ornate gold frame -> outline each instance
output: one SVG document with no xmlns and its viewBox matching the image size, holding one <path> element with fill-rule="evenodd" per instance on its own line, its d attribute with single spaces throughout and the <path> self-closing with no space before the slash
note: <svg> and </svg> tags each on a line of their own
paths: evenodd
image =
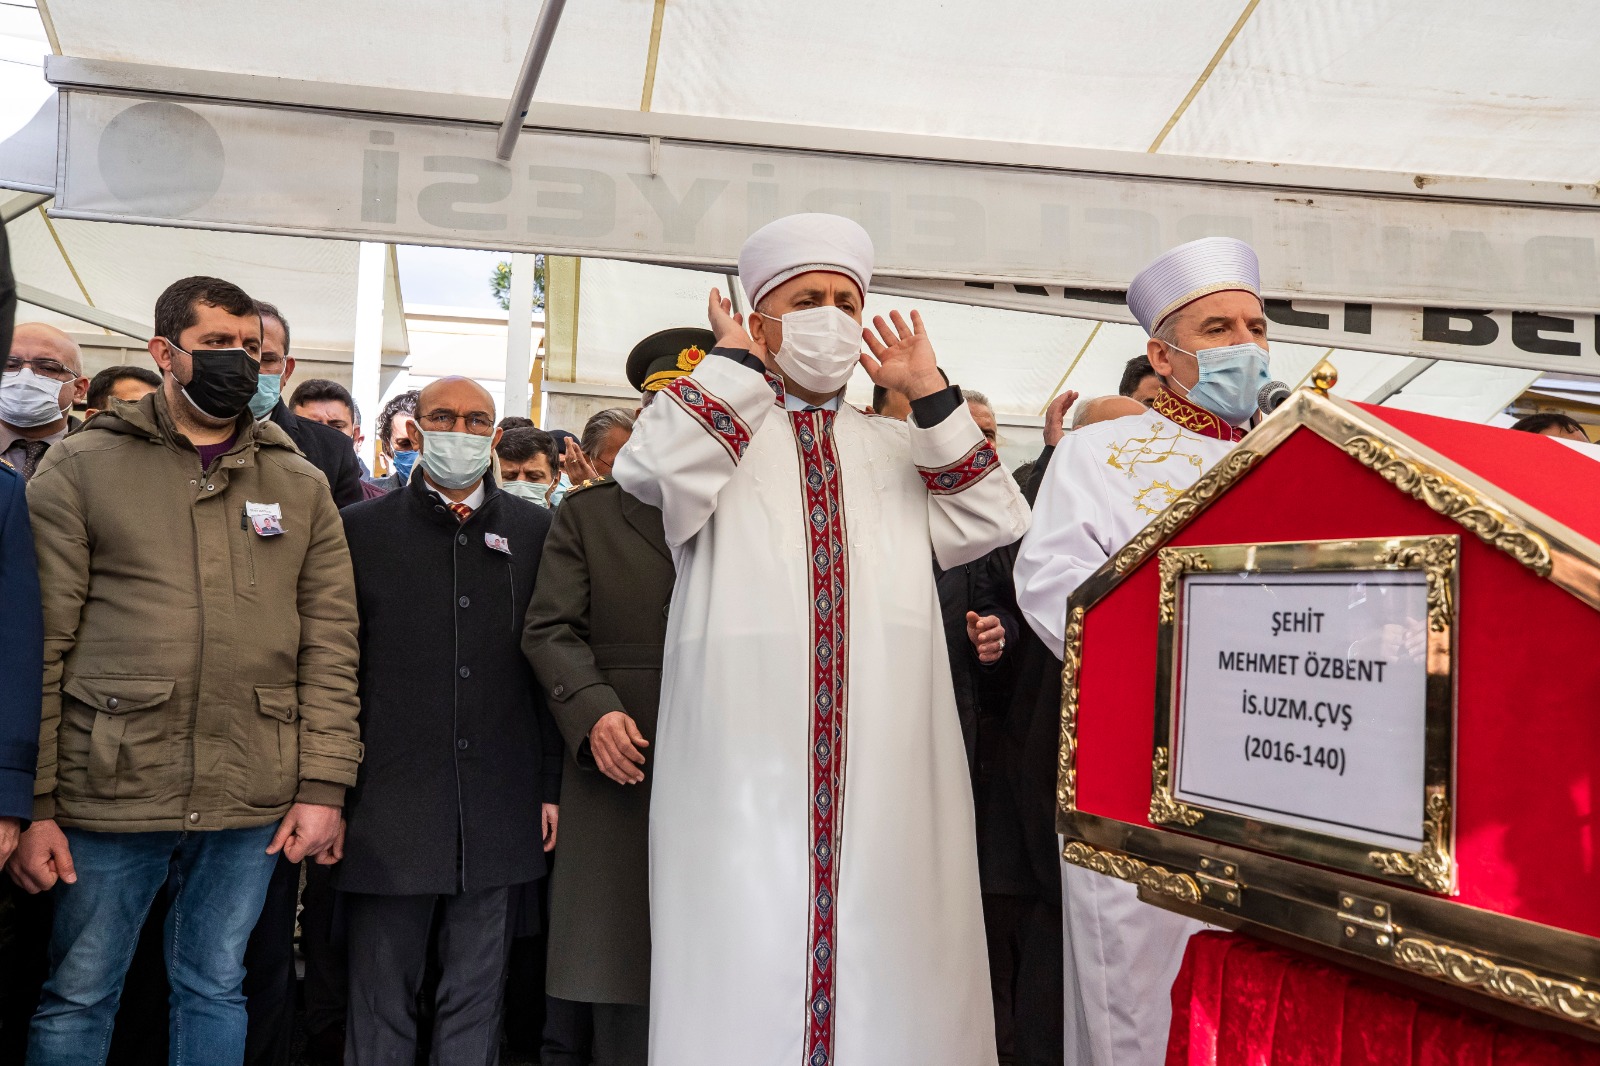
<svg viewBox="0 0 1600 1066">
<path fill-rule="evenodd" d="M 1600 545 L 1500 490 L 1356 404 L 1329 395 L 1337 376 L 1326 362 L 1312 373 L 1312 386 L 1298 391 L 1085 582 L 1070 598 L 1064 656 L 1058 788 L 1058 830 L 1068 838 L 1063 860 L 1138 884 L 1147 901 L 1234 928 L 1242 923 L 1275 929 L 1331 949 L 1358 955 L 1434 980 L 1442 990 L 1467 990 L 1532 1010 L 1600 1040 L 1600 939 L 1462 905 L 1419 890 L 1403 871 L 1391 881 L 1320 868 L 1231 845 L 1097 816 L 1076 810 L 1076 723 L 1085 613 L 1270 452 L 1301 429 L 1317 434 L 1406 493 L 1584 602 L 1600 611 Z"/>
<path fill-rule="evenodd" d="M 1453 804 L 1454 734 L 1453 647 L 1459 540 L 1458 534 L 1340 541 L 1196 546 L 1158 549 L 1160 579 L 1157 683 L 1149 822 L 1204 837 L 1356 873 L 1419 886 L 1433 893 L 1453 894 L 1456 884 L 1450 814 Z M 1428 611 L 1426 665 L 1424 794 L 1419 798 L 1424 843 L 1416 852 L 1375 850 L 1368 844 L 1302 828 L 1284 826 L 1207 806 L 1185 804 L 1174 797 L 1169 780 L 1169 753 L 1177 746 L 1176 715 L 1180 695 L 1174 683 L 1182 653 L 1181 613 L 1184 577 L 1192 573 L 1363 573 L 1408 570 L 1426 574 Z"/>
</svg>

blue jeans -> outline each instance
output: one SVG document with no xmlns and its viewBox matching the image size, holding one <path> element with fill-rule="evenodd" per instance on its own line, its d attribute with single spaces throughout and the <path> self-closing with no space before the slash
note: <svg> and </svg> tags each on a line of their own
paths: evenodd
<svg viewBox="0 0 1600 1066">
<path fill-rule="evenodd" d="M 171 879 L 172 904 L 165 925 L 165 953 L 171 986 L 170 1063 L 238 1066 L 243 1060 L 247 1022 L 243 986 L 245 945 L 259 916 L 276 857 L 264 853 L 277 827 L 273 824 L 256 828 L 199 832 L 110 833 L 65 829 L 78 882 L 54 887 L 55 917 L 50 946 L 50 973 L 30 1029 L 27 1062 L 32 1066 L 100 1066 L 105 1062 L 124 980 L 143 923 L 157 892 Z"/>
</svg>

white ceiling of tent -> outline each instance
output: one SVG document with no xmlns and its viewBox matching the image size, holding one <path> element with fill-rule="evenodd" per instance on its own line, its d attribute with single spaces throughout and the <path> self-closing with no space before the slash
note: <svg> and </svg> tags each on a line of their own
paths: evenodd
<svg viewBox="0 0 1600 1066">
<path fill-rule="evenodd" d="M 648 107 L 662 112 L 1181 155 L 1592 184 L 1600 172 L 1600 67 L 1589 61 L 1600 41 L 1600 24 L 1586 0 L 1548 0 L 1536 9 L 1481 0 L 1348 0 L 1334 8 L 1285 0 L 1161 0 L 952 3 L 927 0 L 812 0 L 801 23 L 793 6 L 776 0 L 665 0 Z M 58 52 L 78 57 L 504 99 L 515 79 L 539 5 L 511 1 L 443 3 L 426 0 L 293 0 L 227 7 L 225 17 L 199 18 L 194 5 L 166 0 L 51 0 L 43 6 Z M 1134 327 L 948 305 L 925 305 L 945 360 L 1014 416 L 1036 415 L 1056 386 L 1097 394 L 1113 390 L 1122 362 L 1143 345 Z M 542 101 L 637 109 L 645 96 L 654 0 L 585 0 L 567 7 L 536 97 Z M 584 265 L 580 326 L 580 377 L 620 384 L 623 356 L 636 338 L 663 326 L 700 320 L 711 274 L 589 259 Z M 1438 362 L 1408 385 L 1395 404 L 1473 419 L 1489 418 L 1536 376 L 1527 371 Z M 331 246 L 329 251 L 272 252 L 272 261 L 321 279 L 327 321 L 350 329 L 353 284 L 341 291 L 317 270 L 353 244 L 193 232 L 191 253 L 222 238 Z M 1362 400 L 1411 364 L 1402 357 L 1338 351 L 1342 394 Z M 1279 344 L 1273 353 L 1277 375 L 1295 384 L 1324 351 Z M 94 252 L 120 256 L 110 272 L 139 261 L 136 242 Z M 16 24 L 33 12 L 0 5 L 0 39 Z M 0 100 L 23 64 L 0 62 Z M 292 286 L 269 278 L 264 293 Z"/>
<path fill-rule="evenodd" d="M 152 325 L 154 302 L 164 287 L 175 279 L 201 272 L 227 278 L 258 298 L 277 304 L 291 320 L 295 348 L 349 353 L 352 344 L 359 245 L 352 242 L 47 219 L 42 209 L 32 210 L 7 225 L 14 271 L 21 282 L 148 327 Z M 392 259 L 388 270 L 383 345 L 385 353 L 408 352 L 397 272 Z M 80 330 L 85 326 L 25 305 L 19 316 Z"/>
<path fill-rule="evenodd" d="M 1591 183 L 1600 173 L 1600 67 L 1593 63 L 1600 27 L 1590 0 L 1550 0 L 1532 6 L 1485 0 L 1349 0 L 1334 6 L 1287 0 L 1127 0 L 1113 5 L 1094 0 L 952 2 L 947 0 L 810 0 L 803 14 L 784 0 L 665 0 L 651 107 L 658 111 L 1038 143 L 1351 167 Z M 279 0 L 271 4 L 227 5 L 225 16 L 200 18 L 194 4 L 177 0 L 52 0 L 44 5 L 63 55 L 504 99 L 515 80 L 539 5 L 517 0 L 442 3 L 432 0 Z M 640 106 L 655 5 L 651 0 L 585 0 L 567 6 L 537 92 L 542 101 L 631 108 Z"/>
</svg>

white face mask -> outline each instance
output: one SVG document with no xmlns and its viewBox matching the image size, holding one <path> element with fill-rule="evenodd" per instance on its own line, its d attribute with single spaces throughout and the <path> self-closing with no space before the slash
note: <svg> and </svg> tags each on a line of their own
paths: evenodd
<svg viewBox="0 0 1600 1066">
<path fill-rule="evenodd" d="M 539 505 L 548 507 L 547 498 L 552 485 L 542 482 L 532 482 L 524 480 L 503 481 L 500 486 L 503 491 L 517 497 Z"/>
<path fill-rule="evenodd" d="M 38 376 L 31 367 L 24 366 L 21 370 L 0 376 L 0 420 L 20 428 L 32 428 L 45 425 L 61 418 L 63 414 L 60 401 L 64 383 Z"/>
<path fill-rule="evenodd" d="M 862 340 L 862 326 L 833 305 L 791 311 L 779 318 L 758 312 L 763 317 L 781 322 L 783 338 L 781 346 L 773 355 L 778 366 L 796 385 L 819 394 L 834 394 L 845 386 L 859 363 Z"/>
<path fill-rule="evenodd" d="M 452 432 L 431 432 L 424 436 L 420 462 L 430 479 L 439 486 L 454 490 L 466 489 L 476 484 L 488 469 L 492 456 L 494 436 Z"/>
</svg>

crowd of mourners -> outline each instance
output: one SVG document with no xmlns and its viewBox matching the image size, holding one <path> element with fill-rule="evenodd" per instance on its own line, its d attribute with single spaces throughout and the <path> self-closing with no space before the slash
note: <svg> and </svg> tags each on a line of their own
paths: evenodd
<svg viewBox="0 0 1600 1066">
<path fill-rule="evenodd" d="M 935 711 L 953 702 L 970 790 L 975 840 L 935 845 L 975 855 L 995 1041 L 980 1057 L 1027 1064 L 1063 1061 L 1063 886 L 1053 819 L 1063 592 L 1031 615 L 1024 585 L 1048 587 L 1052 560 L 1105 555 L 1057 544 L 1096 504 L 1059 502 L 1102 476 L 1072 467 L 1116 432 L 1183 432 L 1223 453 L 1251 417 L 1190 353 L 1226 350 L 1171 309 L 1243 296 L 1237 349 L 1266 350 L 1253 255 L 1224 284 L 1188 278 L 1149 323 L 1150 350 L 1127 361 L 1118 396 L 1050 401 L 1040 456 L 950 504 L 998 467 L 996 414 L 983 395 L 941 382 L 919 318 L 868 332 L 872 422 L 838 406 L 857 349 L 872 246 L 847 219 L 796 215 L 831 241 L 794 227 L 754 237 L 740 266 L 759 310 L 744 319 L 712 292 L 710 328 L 670 327 L 641 340 L 627 361 L 639 404 L 597 411 L 574 434 L 501 413 L 478 382 L 451 376 L 389 398 L 369 450 L 352 393 L 332 379 L 296 380 L 287 313 L 216 277 L 176 280 L 155 301 L 149 365 L 113 366 L 87 378 L 78 343 L 56 327 L 0 321 L 0 863 L 0 1062 L 111 1063 L 494 1063 L 507 1045 L 550 1066 L 644 1064 L 653 1039 L 682 1048 L 702 1038 L 652 1014 L 652 844 L 701 827 L 651 824 L 663 675 L 673 612 L 743 564 L 760 573 L 766 545 L 731 541 L 713 558 L 710 498 L 730 530 L 750 529 L 729 479 L 738 466 L 769 461 L 758 419 L 782 411 L 805 466 L 819 571 L 837 575 L 811 587 L 813 640 L 843 640 L 827 617 L 844 590 L 834 448 L 861 439 L 912 452 L 922 476 L 843 506 L 891 508 L 894 492 L 913 493 L 923 548 L 881 566 L 935 588 L 949 679 L 924 679 Z M 809 1061 L 832 1061 L 829 913 L 837 891 L 827 806 L 844 786 L 826 767 L 844 732 L 812 733 L 820 800 L 811 822 L 813 990 L 803 1011 Z M 719 785 L 678 779 L 663 820 Z M 830 693 L 826 645 L 808 691 L 828 723 Z M 689 888 L 656 868 L 657 892 L 719 892 L 717 869 Z M 1521 429 L 1583 435 L 1570 419 L 1545 417 Z M 1028 539 L 1018 540 L 1047 475 L 1053 483 Z M 734 694 L 756 709 L 773 695 L 747 686 Z M 851 575 L 862 608 L 873 575 Z M 671 417 L 649 415 L 669 391 Z M 707 977 L 684 965 L 684 988 Z"/>
<path fill-rule="evenodd" d="M 219 278 L 189 277 L 168 287 L 154 309 L 153 367 L 119 364 L 86 378 L 78 342 L 46 323 L 16 324 L 0 389 L 6 676 L 0 746 L 0 854 L 11 876 L 0 892 L 5 981 L 0 993 L 0 1060 L 38 1062 L 318 1062 L 489 1062 L 505 1040 L 549 1064 L 642 1062 L 648 1030 L 648 769 L 673 568 L 658 518 L 607 477 L 643 405 L 596 412 L 576 434 L 497 414 L 488 391 L 452 377 L 389 398 L 375 420 L 377 472 L 364 462 L 361 413 L 347 388 L 327 378 L 295 381 L 288 315 Z M 998 1018 L 1008 1012 L 1033 873 L 1006 840 L 1010 798 L 997 736 L 1009 693 L 1003 643 L 1019 634 L 1004 552 L 937 574 L 960 720 L 977 799 Z M 714 344 L 710 331 L 680 327 L 646 338 L 629 361 L 639 386 L 685 374 Z M 991 443 L 997 424 L 986 397 L 968 390 L 965 401 Z M 906 397 L 877 388 L 877 413 L 904 420 Z M 608 662 L 612 649 L 633 649 L 635 662 Z"/>
</svg>

